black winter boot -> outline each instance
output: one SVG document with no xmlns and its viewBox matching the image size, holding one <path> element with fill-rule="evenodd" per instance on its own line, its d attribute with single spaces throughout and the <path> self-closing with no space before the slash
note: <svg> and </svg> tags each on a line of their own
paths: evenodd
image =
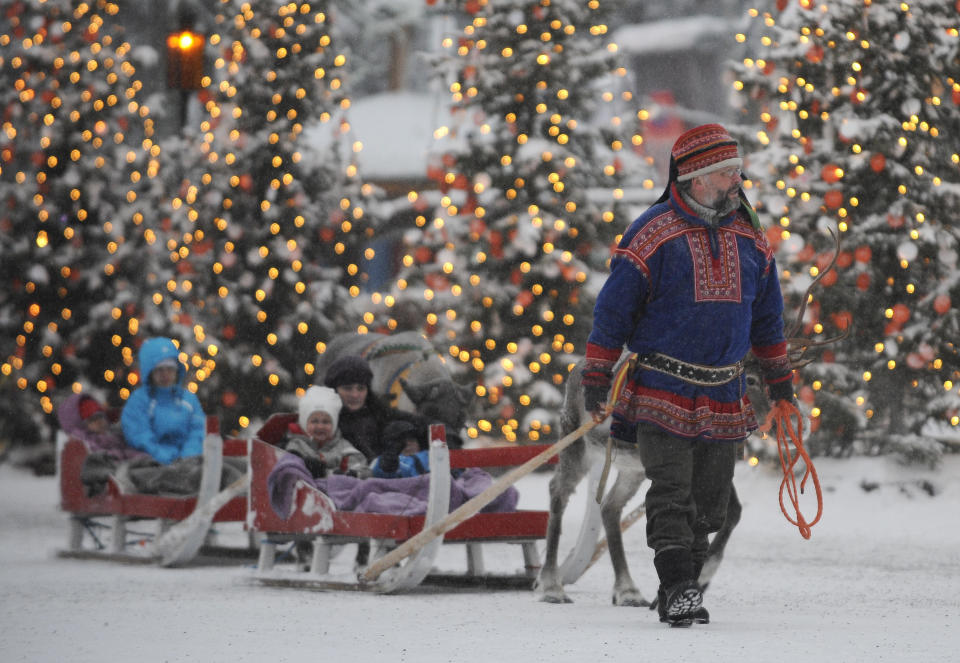
<svg viewBox="0 0 960 663">
<path fill-rule="evenodd" d="M 658 601 L 661 622 L 669 623 L 673 627 L 688 627 L 695 621 L 699 623 L 709 623 L 709 614 L 705 615 L 706 621 L 701 621 L 704 617 L 705 610 L 702 605 L 702 596 L 696 582 L 692 580 L 686 580 L 667 588 L 661 588 L 659 592 Z"/>
</svg>

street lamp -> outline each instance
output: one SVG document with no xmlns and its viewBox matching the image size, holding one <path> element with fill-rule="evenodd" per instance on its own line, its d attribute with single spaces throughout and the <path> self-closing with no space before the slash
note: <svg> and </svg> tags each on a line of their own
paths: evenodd
<svg viewBox="0 0 960 663">
<path fill-rule="evenodd" d="M 192 20 L 187 24 L 182 20 L 181 29 L 169 34 L 167 38 L 167 82 L 169 89 L 181 90 L 180 126 L 182 130 L 186 122 L 187 110 L 190 92 L 201 89 L 203 80 L 205 36 L 192 30 Z"/>
</svg>

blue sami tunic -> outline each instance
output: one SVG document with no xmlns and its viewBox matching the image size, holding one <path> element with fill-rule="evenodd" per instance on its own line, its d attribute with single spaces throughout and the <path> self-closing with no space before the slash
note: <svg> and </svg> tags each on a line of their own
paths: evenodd
<svg viewBox="0 0 960 663">
<path fill-rule="evenodd" d="M 593 328 L 586 351 L 588 369 L 610 372 L 625 344 L 630 351 L 642 354 L 658 352 L 689 363 L 717 367 L 732 365 L 743 359 L 751 348 L 759 361 L 767 385 L 792 378 L 783 332 L 783 304 L 773 252 L 762 231 L 755 229 L 743 208 L 732 213 L 713 226 L 693 213 L 672 186 L 669 199 L 650 208 L 631 224 L 611 258 L 611 272 L 596 300 Z M 719 386 L 696 385 L 664 373 L 637 366 L 629 378 L 614 408 L 613 436 L 633 443 L 637 422 L 651 423 L 675 436 L 689 439 L 742 440 L 757 427 L 756 416 L 746 394 L 746 375 Z"/>
</svg>

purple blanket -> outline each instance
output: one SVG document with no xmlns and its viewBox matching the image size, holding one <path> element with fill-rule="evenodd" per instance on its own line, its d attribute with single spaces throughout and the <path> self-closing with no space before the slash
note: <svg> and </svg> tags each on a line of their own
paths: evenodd
<svg viewBox="0 0 960 663">
<path fill-rule="evenodd" d="M 429 474 L 408 478 L 380 479 L 376 478 L 360 479 L 344 475 L 331 475 L 315 480 L 306 468 L 302 459 L 295 455 L 287 453 L 280 458 L 268 476 L 267 481 L 271 506 L 279 516 L 286 518 L 291 514 L 296 483 L 301 480 L 317 488 L 332 499 L 338 510 L 369 513 L 378 513 L 409 516 L 426 514 L 429 494 Z M 457 478 L 451 478 L 450 512 L 482 492 L 493 483 L 493 476 L 479 468 L 467 468 Z M 515 487 L 511 486 L 483 508 L 481 512 L 503 512 L 516 510 L 519 495 Z"/>
</svg>

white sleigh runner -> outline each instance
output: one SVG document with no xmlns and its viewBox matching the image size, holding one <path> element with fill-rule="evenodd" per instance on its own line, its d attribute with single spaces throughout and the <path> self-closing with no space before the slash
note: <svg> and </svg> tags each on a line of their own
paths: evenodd
<svg viewBox="0 0 960 663">
<path fill-rule="evenodd" d="M 426 515 L 414 516 L 338 511 L 330 498 L 305 481 L 296 483 L 292 511 L 287 517 L 277 514 L 270 503 L 266 478 L 284 451 L 260 439 L 250 440 L 250 461 L 251 473 L 249 526 L 256 530 L 260 538 L 260 554 L 255 579 L 264 585 L 390 593 L 408 591 L 423 583 L 460 584 L 496 587 L 531 587 L 540 564 L 535 542 L 544 539 L 548 514 L 544 511 L 517 511 L 477 513 L 444 533 L 434 537 L 400 562 L 392 564 L 374 579 L 368 580 L 345 574 L 330 574 L 330 562 L 334 548 L 344 544 L 370 540 L 374 542 L 375 564 L 399 546 L 434 527 L 448 517 L 451 488 L 451 467 L 509 467 L 527 461 L 548 445 L 514 446 L 450 451 L 447 447 L 443 425 L 435 425 L 430 428 L 429 500 Z M 524 566 L 514 574 L 490 574 L 484 569 L 482 545 L 488 543 L 513 543 L 521 546 Z M 433 570 L 437 555 L 443 543 L 460 543 L 466 546 L 466 572 L 462 574 L 441 574 Z M 295 542 L 312 543 L 312 554 L 307 569 L 295 564 L 284 566 L 278 563 L 277 548 Z"/>
</svg>

